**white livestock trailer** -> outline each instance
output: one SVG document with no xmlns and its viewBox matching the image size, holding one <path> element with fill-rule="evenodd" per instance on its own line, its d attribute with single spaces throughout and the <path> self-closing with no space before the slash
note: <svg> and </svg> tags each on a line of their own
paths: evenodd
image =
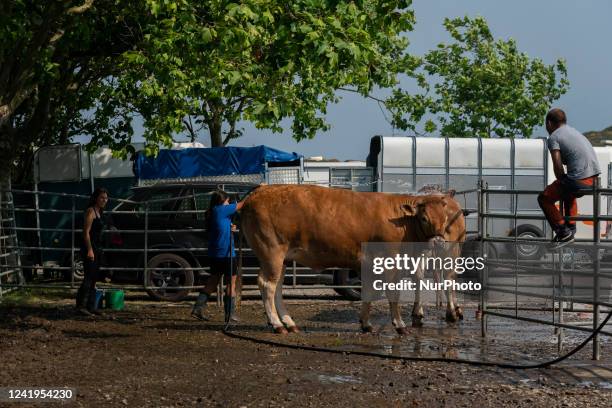
<svg viewBox="0 0 612 408">
<path fill-rule="evenodd" d="M 448 138 L 416 137 L 390 137 L 374 136 L 371 141 L 367 164 L 374 169 L 377 192 L 414 192 L 427 185 L 437 185 L 445 189 L 451 188 L 460 191 L 475 189 L 480 178 L 491 188 L 503 190 L 542 190 L 555 179 L 554 173 L 545 138 L 521 139 Z M 551 237 L 550 227 L 542 220 L 519 220 L 515 226 L 515 220 L 491 219 L 487 233 L 493 236 Z M 490 195 L 489 211 L 514 213 L 543 216 L 535 195 L 520 195 L 517 200 L 510 194 Z M 595 147 L 602 171 L 600 178 L 602 187 L 610 186 L 612 166 L 612 146 Z M 577 238 L 593 239 L 592 221 L 577 222 Z M 579 215 L 592 215 L 593 201 L 592 196 L 584 196 L 578 200 Z M 477 192 L 457 196 L 466 208 L 477 209 Z M 468 230 L 476 231 L 476 215 L 468 217 Z M 601 197 L 602 215 L 610 210 L 607 197 Z M 525 245 L 521 257 L 529 258 L 529 250 L 537 250 L 537 247 Z M 602 222 L 601 231 L 604 236 L 610 231 Z"/>
</svg>

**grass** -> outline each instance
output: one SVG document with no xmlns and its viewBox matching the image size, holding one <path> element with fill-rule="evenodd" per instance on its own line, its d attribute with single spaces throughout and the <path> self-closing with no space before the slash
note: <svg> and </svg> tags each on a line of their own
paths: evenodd
<svg viewBox="0 0 612 408">
<path fill-rule="evenodd" d="M 0 306 L 5 307 L 34 306 L 43 306 L 59 300 L 70 299 L 74 297 L 74 295 L 70 289 L 62 288 L 55 289 L 43 288 L 26 288 L 16 290 L 7 294 L 3 294 L 0 300 Z"/>
</svg>

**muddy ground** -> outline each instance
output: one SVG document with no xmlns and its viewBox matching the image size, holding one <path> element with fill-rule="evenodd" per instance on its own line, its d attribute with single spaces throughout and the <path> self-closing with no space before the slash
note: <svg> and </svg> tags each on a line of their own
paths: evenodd
<svg viewBox="0 0 612 408">
<path fill-rule="evenodd" d="M 130 295 L 124 311 L 109 313 L 101 318 L 84 318 L 72 311 L 71 299 L 40 297 L 15 302 L 7 299 L 0 306 L 0 386 L 19 386 L 71 387 L 77 389 L 77 398 L 66 406 L 221 406 L 225 407 L 260 406 L 393 406 L 426 407 L 448 406 L 533 407 L 610 406 L 612 399 L 612 343 L 604 341 L 602 345 L 603 360 L 596 363 L 590 360 L 590 347 L 551 369 L 513 370 L 434 362 L 397 361 L 378 358 L 287 349 L 230 338 L 221 333 L 222 311 L 215 305 L 209 306 L 210 322 L 200 322 L 189 318 L 189 302 L 172 304 L 150 302 L 138 295 Z M 467 307 L 464 321 L 450 326 L 440 318 L 444 313 L 428 307 L 424 328 L 410 330 L 410 335 L 401 338 L 395 335 L 389 323 L 384 304 L 376 304 L 373 318 L 379 329 L 377 334 L 358 334 L 358 304 L 342 300 L 330 294 L 313 299 L 297 296 L 290 297 L 287 305 L 304 332 L 285 336 L 273 335 L 267 330 L 260 300 L 247 297 L 241 307 L 241 322 L 233 330 L 248 336 L 296 344 L 323 346 L 341 350 L 356 350 L 397 355 L 456 358 L 524 363 L 549 360 L 557 356 L 556 337 L 551 328 L 490 318 L 488 339 L 480 338 L 480 324 L 473 308 Z M 587 335 L 567 333 L 564 352 L 580 342 Z M 580 316 L 568 314 L 567 319 L 580 322 Z M 22 402 L 11 406 L 28 406 Z"/>
</svg>

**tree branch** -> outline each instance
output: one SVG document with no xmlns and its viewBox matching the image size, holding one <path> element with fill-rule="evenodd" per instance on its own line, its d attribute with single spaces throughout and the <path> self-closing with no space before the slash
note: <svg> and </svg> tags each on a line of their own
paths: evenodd
<svg viewBox="0 0 612 408">
<path fill-rule="evenodd" d="M 13 95 L 11 99 L 8 103 L 4 105 L 0 105 L 0 128 L 7 124 L 11 117 L 15 112 L 17 108 L 37 90 L 37 85 L 30 85 L 32 86 L 20 90 Z"/>
<path fill-rule="evenodd" d="M 82 5 L 78 6 L 70 7 L 72 8 L 67 9 L 66 13 L 70 15 L 82 14 L 92 7 L 94 2 L 94 0 L 85 0 L 85 1 Z"/>
<path fill-rule="evenodd" d="M 234 138 L 235 128 L 236 124 L 236 120 L 233 120 L 230 125 L 230 129 L 227 134 L 223 141 L 222 145 L 225 146 L 226 146 L 229 141 L 233 138 Z"/>
<path fill-rule="evenodd" d="M 234 111 L 233 120 L 230 121 L 230 128 L 223 142 L 224 147 L 231 139 L 236 138 L 235 135 L 235 129 L 237 120 L 244 107 L 245 103 L 247 99 L 246 97 L 241 97 L 238 106 Z"/>
<path fill-rule="evenodd" d="M 371 95 L 365 95 L 365 96 L 356 90 L 348 88 L 346 88 L 340 87 L 342 88 L 338 88 L 338 90 L 349 92 L 356 93 L 367 98 L 381 103 L 386 104 L 386 101 L 375 97 Z"/>
<path fill-rule="evenodd" d="M 191 116 L 189 114 L 188 119 L 189 117 L 189 121 L 183 119 L 183 123 L 189 132 L 191 136 L 191 141 L 192 143 L 196 141 L 197 135 L 194 130 L 193 125 L 191 120 Z"/>
<path fill-rule="evenodd" d="M 53 83 L 52 81 L 49 81 L 43 85 L 38 93 L 38 100 L 31 118 L 19 133 L 20 133 L 19 138 L 22 144 L 33 142 L 44 129 L 49 121 L 49 114 Z"/>
</svg>

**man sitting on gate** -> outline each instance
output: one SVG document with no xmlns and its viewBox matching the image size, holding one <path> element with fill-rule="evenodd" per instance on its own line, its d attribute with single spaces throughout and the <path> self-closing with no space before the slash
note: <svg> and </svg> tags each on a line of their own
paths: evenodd
<svg viewBox="0 0 612 408">
<path fill-rule="evenodd" d="M 552 160 L 554 172 L 556 179 L 552 184 L 548 185 L 538 197 L 538 202 L 555 233 L 554 241 L 560 246 L 573 242 L 576 229 L 575 221 L 565 221 L 555 202 L 562 201 L 566 215 L 573 216 L 577 215 L 577 204 L 576 199 L 582 196 L 579 190 L 591 187 L 600 172 L 599 164 L 595 151 L 587 138 L 577 130 L 568 125 L 565 112 L 560 109 L 551 109 L 546 116 L 546 128 L 549 134 L 548 145 Z M 567 173 L 564 172 L 564 163 L 567 167 Z"/>
</svg>

